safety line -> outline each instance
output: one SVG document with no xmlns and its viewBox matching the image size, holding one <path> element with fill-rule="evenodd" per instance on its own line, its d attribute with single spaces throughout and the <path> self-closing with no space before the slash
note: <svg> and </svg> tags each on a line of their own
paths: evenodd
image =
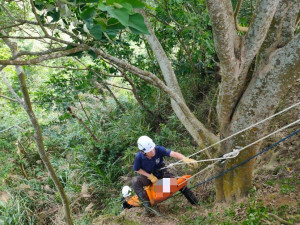
<svg viewBox="0 0 300 225">
<path fill-rule="evenodd" d="M 252 159 L 265 152 L 279 144 L 284 141 L 300 132 L 300 129 L 299 129 L 294 132 L 290 134 L 286 137 L 277 142 L 266 148 L 260 152 L 251 157 L 240 163 L 218 174 L 202 182 L 201 182 L 194 186 L 188 189 L 192 189 L 210 181 L 221 176 L 222 175 L 240 166 L 246 163 Z"/>
<path fill-rule="evenodd" d="M 300 102 L 297 103 L 292 105 L 279 112 L 272 115 L 271 116 L 264 119 L 242 130 L 238 131 L 238 132 L 231 135 L 205 148 L 198 151 L 199 152 L 194 153 L 187 157 L 191 157 L 208 149 L 225 141 L 241 133 L 266 121 L 291 109 L 299 105 L 300 103 Z M 183 161 L 181 160 L 180 160 L 175 163 L 169 165 L 163 168 L 169 168 L 169 167 L 177 164 Z"/>
<path fill-rule="evenodd" d="M 236 149 L 233 151 L 237 151 L 239 152 L 255 144 L 272 135 L 276 134 L 276 133 L 285 129 L 299 122 L 300 122 L 300 119 L 297 120 L 279 129 L 274 132 L 273 132 L 270 134 L 269 134 L 262 138 L 242 148 L 237 150 Z M 230 157 L 226 158 L 218 158 L 218 161 L 217 161 L 213 163 L 206 167 L 211 167 L 217 163 L 222 160 L 224 160 L 228 159 L 233 158 L 233 157 Z M 205 171 L 206 168 L 202 170 L 194 174 L 194 175 L 187 179 L 187 181 L 190 180 L 196 176 L 200 174 Z M 237 153 L 234 157 L 238 155 Z M 196 163 L 195 161 L 194 163 Z"/>
<path fill-rule="evenodd" d="M 260 139 L 253 142 L 244 147 L 238 149 L 234 149 L 234 152 L 235 150 L 237 154 L 234 156 L 224 157 L 209 159 L 200 160 L 192 162 L 189 162 L 189 164 L 197 163 L 200 162 L 215 161 L 224 160 L 232 158 L 235 158 L 238 154 L 238 153 L 247 148 L 255 144 L 256 144 L 261 141 L 279 132 L 299 122 L 300 122 L 300 119 L 297 120 L 273 132 L 261 138 Z M 186 164 L 184 161 L 183 163 L 171 164 L 170 164 L 171 166 L 174 165 Z"/>
</svg>

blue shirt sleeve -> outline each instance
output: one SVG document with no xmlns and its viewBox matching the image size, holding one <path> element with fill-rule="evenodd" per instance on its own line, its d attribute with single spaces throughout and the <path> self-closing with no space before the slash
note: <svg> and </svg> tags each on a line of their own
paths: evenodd
<svg viewBox="0 0 300 225">
<path fill-rule="evenodd" d="M 162 146 L 157 146 L 158 152 L 159 150 L 159 155 L 162 157 L 166 156 L 170 157 L 171 150 L 169 150 Z"/>
<path fill-rule="evenodd" d="M 137 153 L 135 157 L 133 168 L 134 171 L 137 171 L 141 169 L 142 165 L 141 166 L 142 161 L 140 153 Z"/>
</svg>

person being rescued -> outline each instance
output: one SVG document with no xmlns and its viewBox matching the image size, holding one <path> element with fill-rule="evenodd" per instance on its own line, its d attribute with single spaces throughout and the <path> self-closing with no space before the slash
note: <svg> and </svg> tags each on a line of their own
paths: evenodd
<svg viewBox="0 0 300 225">
<path fill-rule="evenodd" d="M 138 147 L 140 151 L 136 154 L 133 168 L 139 175 L 135 176 L 132 180 L 132 186 L 134 190 L 140 201 L 145 208 L 145 214 L 151 214 L 149 197 L 144 189 L 144 187 L 154 184 L 160 179 L 165 178 L 174 178 L 175 176 L 166 169 L 164 162 L 164 157 L 172 157 L 181 160 L 191 166 L 197 168 L 198 166 L 197 162 L 194 160 L 186 157 L 180 153 L 174 151 L 168 150 L 162 146 L 156 146 L 152 139 L 147 136 L 141 136 L 137 142 Z M 182 185 L 183 187 L 179 190 L 188 200 L 192 204 L 197 204 L 198 202 L 191 190 L 186 187 L 186 185 Z M 129 194 L 131 190 L 129 186 L 124 186 L 122 192 L 123 196 L 126 200 L 121 207 L 126 208 L 130 208 L 133 206 L 128 200 Z"/>
</svg>

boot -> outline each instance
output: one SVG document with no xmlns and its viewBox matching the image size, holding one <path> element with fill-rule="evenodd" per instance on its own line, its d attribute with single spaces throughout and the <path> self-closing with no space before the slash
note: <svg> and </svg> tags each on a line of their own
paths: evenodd
<svg viewBox="0 0 300 225">
<path fill-rule="evenodd" d="M 198 201 L 196 197 L 190 189 L 185 186 L 185 187 L 180 190 L 180 191 L 186 198 L 191 204 L 196 205 L 198 204 Z"/>
<path fill-rule="evenodd" d="M 148 216 L 152 216 L 153 214 L 150 207 L 151 207 L 149 199 L 147 194 L 146 191 L 144 191 L 142 192 L 138 194 L 137 194 L 139 198 L 142 203 L 142 204 L 145 208 L 145 215 Z"/>
</svg>

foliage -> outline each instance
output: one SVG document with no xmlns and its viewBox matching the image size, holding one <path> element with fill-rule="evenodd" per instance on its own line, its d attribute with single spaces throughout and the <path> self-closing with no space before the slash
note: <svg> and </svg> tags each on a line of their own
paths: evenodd
<svg viewBox="0 0 300 225">
<path fill-rule="evenodd" d="M 145 4 L 140 1 L 124 0 L 96 1 L 74 1 L 62 2 L 48 1 L 46 5 L 44 1 L 35 1 L 34 3 L 36 8 L 41 12 L 39 16 L 43 23 L 48 22 L 54 23 L 55 22 L 60 22 L 67 28 L 71 28 L 76 35 L 82 35 L 87 37 L 92 36 L 98 41 L 105 42 L 115 38 L 119 31 L 127 27 L 134 33 L 139 34 L 146 34 L 148 31 L 144 23 L 143 17 L 139 13 L 135 13 L 134 9 L 142 8 Z M 47 21 L 47 17 L 51 17 L 51 21 Z"/>
<path fill-rule="evenodd" d="M 133 83 L 138 95 L 146 108 L 140 106 L 131 92 L 114 86 L 132 87 L 118 69 L 101 59 L 96 58 L 95 52 L 90 51 L 77 53 L 65 58 L 48 61 L 42 66 L 24 66 L 28 86 L 34 109 L 42 128 L 45 146 L 58 177 L 72 202 L 72 212 L 76 217 L 75 224 L 90 224 L 95 216 L 108 214 L 116 216 L 120 213 L 120 187 L 133 176 L 132 165 L 137 150 L 136 141 L 139 136 L 146 134 L 154 138 L 155 143 L 188 155 L 195 150 L 195 144 L 171 109 L 169 97 L 153 86 L 130 73 L 124 72 Z M 204 1 L 181 0 L 159 1 L 107 0 L 47 1 L 35 0 L 34 3 L 42 24 L 54 25 L 61 29 L 66 29 L 73 34 L 72 40 L 75 44 L 82 40 L 91 47 L 95 46 L 136 66 L 162 77 L 159 65 L 141 34 L 148 34 L 143 18 L 136 10 L 142 7 L 146 10 L 155 32 L 172 64 L 185 99 L 196 116 L 208 127 L 217 132 L 218 128 L 216 110 L 219 77 L 218 59 L 213 45 L 212 28 Z M 41 213 L 57 208 L 62 202 L 38 155 L 35 144 L 26 145 L 34 140 L 33 131 L 23 110 L 17 103 L 0 98 L 0 131 L 15 126 L 0 135 L 0 189 L 12 194 L 8 203 L 0 202 L 0 223 L 9 224 L 36 224 Z M 263 219 L 269 219 L 268 214 L 272 210 L 253 198 L 258 190 L 254 187 L 250 192 L 251 201 L 244 205 L 233 204 L 226 209 L 223 214 L 210 212 L 206 215 L 181 216 L 180 220 L 182 224 L 231 224 L 236 222 L 244 224 L 258 224 Z M 19 18 L 33 19 L 29 3 L 24 3 L 24 8 L 12 0 L 5 5 L 11 13 Z M 282 195 L 296 192 L 297 179 L 293 177 L 280 180 L 270 180 L 267 184 L 272 186 L 279 185 Z M 17 45 L 22 51 L 46 50 L 51 47 L 60 45 L 48 41 L 37 44 L 32 41 L 21 40 Z M 246 0 L 243 4 L 239 14 L 239 24 L 248 27 L 255 4 L 255 0 Z M 20 87 L 13 67 L 7 67 L 4 71 L 17 94 L 21 97 Z M 88 130 L 66 111 L 69 106 L 74 107 L 74 112 L 93 133 L 99 141 L 93 140 Z M 7 47 L 1 40 L 0 45 L 0 59 L 4 60 L 12 57 Z M 0 94 L 13 98 L 5 84 L 0 82 Z M 207 202 L 203 203 L 208 210 L 213 205 L 215 190 L 212 190 Z M 26 143 L 25 154 L 18 154 L 16 141 Z M 1 26 L 11 25 L 3 10 L 0 13 Z M 123 108 L 121 109 L 109 91 L 103 86 L 107 83 Z M 179 214 L 179 202 L 175 202 L 169 211 Z M 23 35 L 22 31 L 12 28 L 4 30 L 15 35 Z M 42 221 L 46 224 L 53 224 L 52 216 Z M 236 209 L 245 209 L 244 217 L 238 215 Z M 196 213 L 195 208 L 185 207 L 188 213 Z M 130 222 L 119 217 L 116 221 L 125 224 Z M 278 213 L 286 212 L 288 207 L 282 206 Z M 58 31 L 54 36 L 65 38 Z M 93 206 L 90 211 L 86 210 L 91 202 Z M 29 178 L 25 178 L 21 166 Z M 146 112 L 145 108 L 150 110 L 153 115 Z M 232 0 L 234 7 L 238 1 Z M 281 167 L 274 171 L 275 176 Z M 34 34 L 42 33 L 37 29 Z M 101 83 L 100 89 L 95 83 Z M 69 44 L 68 49 L 74 48 Z"/>
<path fill-rule="evenodd" d="M 29 198 L 25 198 L 20 196 L 13 196 L 9 201 L 8 203 L 4 203 L 3 201 L 0 201 L 0 224 L 14 225 L 15 224 L 27 224 L 31 225 L 36 224 L 36 219 L 32 212 L 32 211 L 34 207 L 31 200 Z"/>
</svg>

